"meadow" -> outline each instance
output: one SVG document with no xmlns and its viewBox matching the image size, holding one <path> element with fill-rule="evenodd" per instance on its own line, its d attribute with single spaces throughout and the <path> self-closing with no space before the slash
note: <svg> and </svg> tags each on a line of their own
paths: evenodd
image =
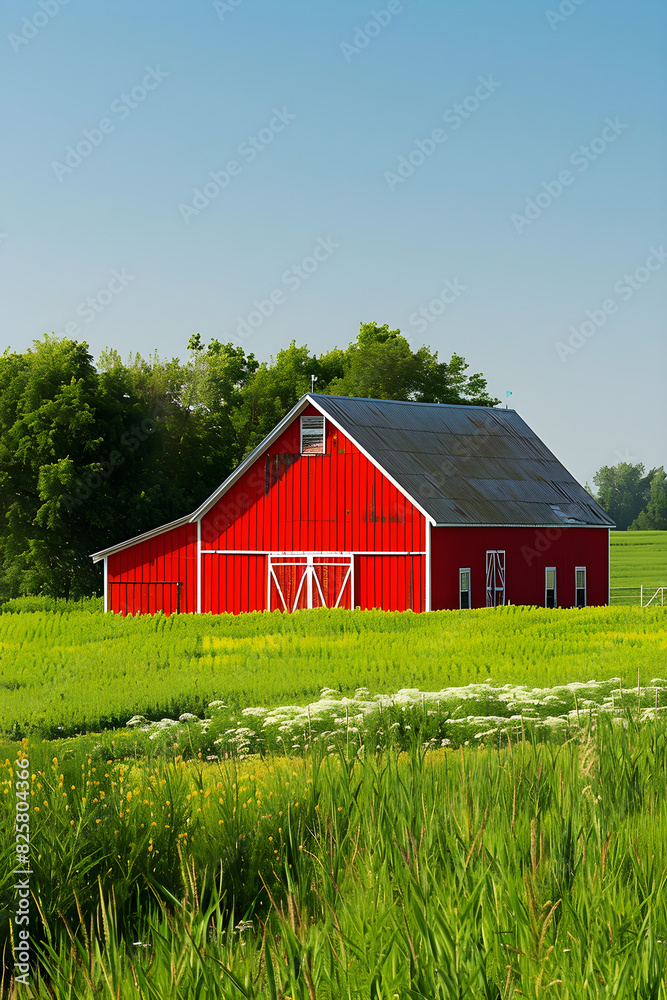
<svg viewBox="0 0 667 1000">
<path fill-rule="evenodd" d="M 75 1000 L 216 996 L 231 1000 L 428 1000 L 532 998 L 667 998 L 667 609 L 630 607 L 555 609 L 513 607 L 422 615 L 318 610 L 290 615 L 105 617 L 100 599 L 71 603 L 25 597 L 0 606 L 0 763 L 0 912 L 0 997 Z M 16 778 L 29 781 L 32 954 L 29 986 L 12 981 Z M 645 541 L 612 535 L 612 572 L 646 584 L 652 558 L 635 563 Z M 27 771 L 16 761 L 28 754 Z"/>
<path fill-rule="evenodd" d="M 29 984 L 7 995 L 45 998 L 268 998 L 285 1000 L 483 998 L 665 998 L 667 976 L 667 727 L 659 716 L 641 724 L 629 711 L 613 720 L 602 715 L 557 739 L 484 740 L 476 746 L 426 751 L 416 737 L 403 753 L 394 748 L 365 753 L 340 738 L 331 750 L 317 749 L 303 756 L 206 763 L 179 759 L 113 763 L 98 752 L 47 759 L 44 744 L 26 745 L 31 758 L 32 812 L 33 970 Z M 14 770 L 7 760 L 0 783 L 0 851 L 8 863 L 13 849 L 11 806 Z M 0 878 L 0 897 L 5 911 L 13 909 L 11 863 L 4 864 Z M 8 955 L 7 922 L 0 929 Z"/>
<path fill-rule="evenodd" d="M 291 614 L 120 617 L 101 613 L 97 604 L 59 605 L 45 612 L 33 598 L 3 604 L 0 615 L 0 719 L 3 732 L 15 740 L 31 733 L 49 738 L 122 727 L 134 716 L 177 719 L 186 713 L 202 716 L 211 702 L 221 701 L 232 711 L 312 702 L 325 687 L 348 697 L 361 687 L 373 695 L 390 695 L 403 688 L 431 691 L 487 682 L 546 687 L 570 682 L 619 678 L 625 687 L 636 686 L 638 668 L 643 685 L 664 673 L 666 644 L 665 609 L 615 608 L 557 609 L 517 607 L 417 614 L 322 609 Z"/>
</svg>

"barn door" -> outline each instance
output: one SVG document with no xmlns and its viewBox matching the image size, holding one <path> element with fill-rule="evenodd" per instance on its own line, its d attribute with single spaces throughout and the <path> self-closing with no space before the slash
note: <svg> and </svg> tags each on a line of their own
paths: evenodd
<svg viewBox="0 0 667 1000">
<path fill-rule="evenodd" d="M 500 606 L 505 604 L 505 550 L 487 550 L 486 555 L 486 607 L 493 607 Z"/>
<path fill-rule="evenodd" d="M 269 555 L 268 566 L 269 609 L 274 610 L 290 611 L 322 607 L 351 607 L 352 593 L 352 557 L 348 555 L 307 554 L 296 555 Z"/>
</svg>

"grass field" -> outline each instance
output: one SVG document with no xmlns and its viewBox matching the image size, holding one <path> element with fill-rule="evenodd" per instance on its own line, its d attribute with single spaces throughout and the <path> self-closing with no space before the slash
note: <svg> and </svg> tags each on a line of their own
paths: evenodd
<svg viewBox="0 0 667 1000">
<path fill-rule="evenodd" d="M 222 997 L 226 1000 L 511 1000 L 515 997 L 667 1000 L 667 679 L 667 609 L 627 607 L 573 609 L 507 608 L 425 615 L 317 610 L 293 615 L 105 617 L 97 600 L 74 605 L 27 598 L 4 606 L 0 618 L 0 750 L 0 888 L 0 998 L 12 1000 Z M 29 817 L 32 970 L 28 987 L 11 981 L 16 869 L 27 857 L 16 849 L 16 808 Z M 665 561 L 664 533 L 612 534 L 612 585 L 660 585 Z"/>
<path fill-rule="evenodd" d="M 100 752 L 41 761 L 38 743 L 28 769 L 15 771 L 7 761 L 0 786 L 0 850 L 7 863 L 0 870 L 0 951 L 9 952 L 7 912 L 12 910 L 13 793 L 15 776 L 29 778 L 32 786 L 30 881 L 36 904 L 32 916 L 33 975 L 14 997 L 100 999 L 222 996 L 226 1000 L 366 1000 L 541 997 L 580 998 L 665 998 L 667 975 L 667 730 L 660 717 L 639 726 L 628 712 L 624 725 L 601 719 L 559 740 L 479 745 L 424 753 L 416 738 L 400 756 L 391 750 L 362 754 L 341 739 L 329 753 L 211 765 L 174 761 L 108 762 Z M 42 973 L 33 971 L 39 954 Z"/>
<path fill-rule="evenodd" d="M 569 682 L 621 678 L 625 687 L 636 687 L 638 667 L 643 685 L 665 673 L 665 609 L 613 608 L 555 609 L 516 607 L 424 614 L 319 610 L 288 615 L 259 613 L 240 616 L 113 616 L 70 606 L 66 611 L 10 613 L 12 605 L 5 605 L 0 618 L 0 718 L 3 731 L 15 738 L 34 733 L 49 737 L 124 726 L 133 715 L 176 719 L 183 713 L 203 714 L 211 701 L 222 700 L 231 710 L 308 703 L 318 698 L 323 687 L 349 696 L 362 687 L 372 695 L 389 695 L 404 687 L 428 691 L 490 681 L 546 688 Z"/>
<path fill-rule="evenodd" d="M 612 531 L 610 535 L 611 543 L 611 587 L 617 587 L 651 587 L 667 586 L 667 531 Z"/>
</svg>

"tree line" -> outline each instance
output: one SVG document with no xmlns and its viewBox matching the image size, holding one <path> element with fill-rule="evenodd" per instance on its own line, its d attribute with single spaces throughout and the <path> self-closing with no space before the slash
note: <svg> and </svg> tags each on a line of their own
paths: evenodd
<svg viewBox="0 0 667 1000">
<path fill-rule="evenodd" d="M 311 376 L 316 376 L 316 392 L 349 396 L 491 406 L 500 403 L 488 394 L 486 380 L 481 373 L 469 374 L 466 360 L 456 353 L 445 363 L 424 345 L 414 352 L 399 330 L 366 322 L 352 344 L 317 355 L 293 342 L 266 363 L 237 345 L 211 340 L 206 346 L 198 333 L 189 339 L 187 361 L 162 359 L 156 352 L 145 358 L 136 353 L 124 362 L 116 349 L 105 350 L 95 362 L 86 343 L 47 335 L 22 354 L 8 349 L 0 357 L 0 502 L 4 516 L 0 523 L 0 600 L 19 595 L 43 593 L 68 599 L 102 592 L 101 568 L 92 564 L 90 553 L 185 515 L 199 506 L 311 387 Z"/>
<path fill-rule="evenodd" d="M 593 480 L 596 490 L 593 494 L 600 505 L 611 516 L 619 530 L 667 530 L 667 477 L 664 467 L 657 467 L 646 472 L 643 463 L 634 464 L 622 461 L 615 466 L 604 466 L 594 475 Z"/>
</svg>

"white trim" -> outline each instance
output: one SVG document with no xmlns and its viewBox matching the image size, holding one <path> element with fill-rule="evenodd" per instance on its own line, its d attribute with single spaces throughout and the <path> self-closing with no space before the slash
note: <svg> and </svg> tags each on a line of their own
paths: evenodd
<svg viewBox="0 0 667 1000">
<path fill-rule="evenodd" d="M 547 606 L 547 593 L 550 588 L 548 588 L 547 583 L 548 578 L 547 574 L 552 571 L 554 574 L 554 588 L 553 586 L 554 598 L 553 606 L 555 609 L 558 605 L 557 592 L 557 567 L 553 566 L 545 566 L 545 575 L 544 580 L 545 584 L 544 603 L 545 609 Z"/>
<path fill-rule="evenodd" d="M 240 555 L 305 556 L 312 554 L 319 556 L 347 556 L 351 555 L 360 556 L 420 556 L 427 555 L 427 551 L 393 551 L 379 550 L 322 552 L 313 550 L 301 551 L 252 550 L 248 549 L 238 550 L 224 550 L 202 549 L 202 555 L 218 554 L 223 555 Z"/>
<path fill-rule="evenodd" d="M 425 562 L 425 611 L 430 613 L 432 603 L 431 580 L 431 567 L 432 563 L 431 556 L 431 523 L 426 520 L 425 529 L 425 541 L 426 549 L 425 553 L 426 557 Z"/>
<path fill-rule="evenodd" d="M 109 609 L 108 606 L 108 558 L 104 556 L 103 576 L 104 598 L 104 612 L 107 613 Z"/>
<path fill-rule="evenodd" d="M 179 519 L 129 539 L 123 542 L 92 554 L 90 557 L 96 563 L 107 557 L 134 545 L 140 542 L 146 541 L 167 531 L 186 525 L 191 522 L 191 517 L 187 515 Z"/>
<path fill-rule="evenodd" d="M 308 556 L 312 554 L 318 556 L 424 556 L 428 554 L 424 551 L 418 552 L 389 552 L 370 549 L 366 552 L 316 552 L 310 549 L 306 552 L 276 552 L 272 549 L 202 549 L 202 556 Z"/>
<path fill-rule="evenodd" d="M 462 573 L 468 573 L 468 588 L 467 592 L 468 596 L 468 610 L 472 608 L 471 581 L 471 571 L 470 567 L 459 567 L 459 574 L 458 588 L 459 592 L 459 609 L 464 610 L 461 599 L 462 593 L 464 592 L 461 587 L 461 577 Z"/>
<path fill-rule="evenodd" d="M 577 573 L 581 571 L 584 575 L 584 602 L 583 607 L 587 606 L 587 566 L 575 566 L 575 599 L 574 606 L 578 608 L 577 599 L 577 590 L 581 588 L 577 588 Z"/>
<path fill-rule="evenodd" d="M 608 525 L 593 524 L 583 523 L 566 525 L 561 522 L 539 523 L 482 523 L 456 522 L 446 523 L 433 521 L 433 527 L 440 528 L 492 528 L 501 529 L 528 528 L 532 529 L 539 528 L 547 529 L 559 527 L 563 530 L 576 528 L 581 529 L 603 529 L 609 531 L 610 529 Z"/>
<path fill-rule="evenodd" d="M 329 566 L 336 565 L 347 569 L 333 607 L 338 607 L 347 585 L 350 580 L 350 608 L 354 607 L 353 575 L 354 555 L 350 553 L 344 554 L 338 553 L 332 554 L 313 552 L 301 554 L 297 553 L 268 553 L 267 565 L 267 610 L 271 610 L 271 580 L 275 584 L 278 595 L 285 611 L 295 611 L 306 581 L 306 608 L 313 609 L 313 579 L 314 579 L 322 606 L 327 607 L 321 584 L 316 572 L 315 558 L 323 561 L 317 565 Z M 292 607 L 288 608 L 285 597 L 280 586 L 275 570 L 276 566 L 295 566 L 303 569 Z"/>
<path fill-rule="evenodd" d="M 607 603 L 609 607 L 611 603 L 611 561 L 610 538 L 610 529 L 608 529 L 607 549 L 608 553 L 608 601 Z"/>
<path fill-rule="evenodd" d="M 334 607 L 338 607 L 340 601 L 346 586 L 349 578 L 351 580 L 350 593 L 351 602 L 350 605 L 351 609 L 354 609 L 354 605 L 353 601 L 354 597 L 353 584 L 353 573 L 354 557 L 351 557 L 349 567 Z M 320 593 L 322 597 L 323 605 L 324 603 L 324 599 L 320 588 Z M 317 584 L 319 589 L 319 580 Z"/>
<path fill-rule="evenodd" d="M 506 605 L 506 550 L 486 550 L 486 606 L 497 607 L 496 596 L 499 590 L 502 594 L 502 606 Z M 489 605 L 489 595 L 492 591 L 493 597 L 493 603 Z M 497 586 L 498 577 L 502 582 L 502 587 Z M 490 588 L 489 581 L 493 579 L 493 584 Z"/>
<path fill-rule="evenodd" d="M 201 567 L 202 569 L 201 556 L 202 552 L 201 547 L 201 518 L 197 522 L 197 569 L 196 578 L 197 598 L 196 609 L 198 614 L 201 614 L 202 601 L 201 584 Z"/>
</svg>

